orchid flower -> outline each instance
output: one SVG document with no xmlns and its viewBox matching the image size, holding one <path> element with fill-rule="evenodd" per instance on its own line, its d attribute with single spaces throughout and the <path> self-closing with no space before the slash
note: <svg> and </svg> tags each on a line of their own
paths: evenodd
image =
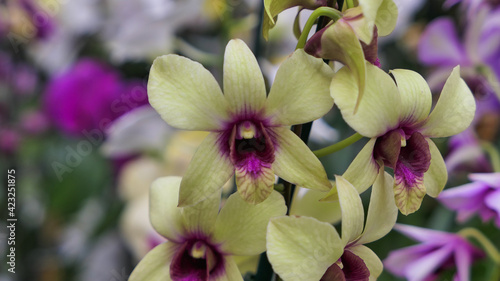
<svg viewBox="0 0 500 281">
<path fill-rule="evenodd" d="M 196 152 L 182 181 L 179 199 L 179 206 L 185 206 L 197 203 L 216 191 L 235 173 L 239 193 L 247 202 L 256 203 L 264 201 L 272 192 L 275 180 L 275 174 L 287 181 L 308 188 L 327 191 L 332 187 L 320 162 L 303 142 L 289 129 L 289 125 L 306 123 L 319 118 L 328 112 L 334 103 L 328 92 L 328 88 L 333 72 L 322 60 L 309 56 L 302 50 L 297 50 L 278 70 L 275 81 L 267 98 L 263 77 L 255 58 L 244 42 L 240 40 L 231 40 L 226 47 L 224 66 L 224 95 L 211 74 L 199 64 L 186 58 L 175 55 L 168 55 L 157 58 L 153 64 L 150 74 L 148 89 L 150 103 L 170 126 L 182 129 L 211 131 Z"/>
<path fill-rule="evenodd" d="M 439 195 L 438 200 L 450 209 L 458 211 L 458 221 L 463 222 L 465 221 L 475 214 L 479 214 L 484 223 L 485 222 L 493 218 L 497 226 L 500 228 L 500 173 L 484 173 L 482 174 L 470 174 L 469 179 L 474 182 L 458 187 L 447 189 Z"/>
<path fill-rule="evenodd" d="M 461 72 L 465 80 L 470 86 L 474 93 L 481 95 L 487 94 L 489 92 L 499 91 L 492 81 L 485 76 L 479 69 L 484 69 L 484 65 L 492 69 L 492 75 L 500 76 L 500 44 L 497 36 L 500 26 L 498 19 L 500 15 L 500 8 L 492 11 L 486 8 L 482 8 L 477 13 L 469 22 L 466 26 L 463 42 L 459 39 L 455 25 L 452 19 L 445 17 L 437 19 L 427 26 L 420 39 L 418 48 L 420 61 L 427 65 L 436 67 L 429 79 L 429 83 L 432 89 L 440 87 L 453 67 L 457 65 L 461 65 Z"/>
<path fill-rule="evenodd" d="M 394 228 L 409 237 L 422 243 L 422 244 L 401 249 L 391 252 L 384 262 L 385 267 L 393 274 L 400 277 L 405 277 L 410 281 L 414 281 L 435 280 L 441 270 L 454 266 L 457 268 L 457 272 L 453 280 L 460 281 L 469 281 L 470 267 L 473 261 L 483 257 L 484 253 L 475 247 L 463 237 L 456 234 L 433 230 L 407 225 L 401 225 L 397 224 Z"/>
<path fill-rule="evenodd" d="M 340 176 L 336 177 L 339 199 L 342 212 L 342 240 L 332 225 L 309 217 L 275 217 L 270 220 L 267 231 L 267 254 L 275 272 L 285 281 L 320 280 L 376 280 L 382 271 L 382 263 L 375 253 L 363 244 L 375 241 L 386 235 L 392 228 L 396 221 L 398 213 L 394 203 L 394 197 L 392 191 L 392 177 L 386 173 L 381 173 L 374 184 L 371 196 L 366 223 L 363 229 L 364 219 L 364 214 L 362 202 L 357 191 L 350 183 Z"/>
<path fill-rule="evenodd" d="M 447 179 L 446 167 L 442 157 L 431 137 L 445 137 L 459 133 L 468 127 L 474 117 L 475 103 L 471 92 L 459 75 L 459 67 L 454 68 L 443 89 L 436 105 L 431 113 L 432 95 L 426 82 L 418 73 L 408 70 L 392 70 L 390 75 L 377 67 L 367 63 L 367 84 L 365 95 L 359 105 L 359 111 L 353 114 L 356 102 L 357 84 L 348 68 L 343 68 L 334 76 L 331 86 L 331 93 L 346 122 L 361 135 L 371 138 L 345 172 L 344 177 L 356 187 L 360 193 L 367 189 L 374 181 L 381 165 L 394 169 L 394 192 L 397 206 L 404 215 L 417 211 L 426 192 L 433 197 L 437 196 L 445 186 Z"/>
<path fill-rule="evenodd" d="M 243 201 L 239 195 L 234 194 L 229 197 L 224 206 L 219 213 L 220 193 L 214 194 L 209 198 L 197 204 L 181 208 L 177 208 L 177 200 L 181 178 L 177 177 L 165 177 L 157 180 L 151 185 L 150 204 L 150 219 L 153 226 L 159 234 L 165 237 L 168 241 L 159 245 L 149 252 L 133 271 L 129 279 L 130 281 L 143 280 L 208 280 L 212 281 L 221 280 L 243 280 L 232 255 L 257 255 L 265 250 L 266 225 L 271 217 L 283 215 L 287 212 L 283 197 L 275 190 L 264 203 L 253 205 Z"/>
</svg>

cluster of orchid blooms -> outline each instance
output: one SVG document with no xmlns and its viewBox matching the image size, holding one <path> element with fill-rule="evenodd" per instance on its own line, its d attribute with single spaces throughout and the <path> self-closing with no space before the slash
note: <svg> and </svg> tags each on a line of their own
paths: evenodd
<svg viewBox="0 0 500 281">
<path fill-rule="evenodd" d="M 376 280 L 384 268 L 378 256 L 365 245 L 383 237 L 394 228 L 424 244 L 392 252 L 385 262 L 386 268 L 395 274 L 413 280 L 436 278 L 441 266 L 456 265 L 455 280 L 470 280 L 469 264 L 486 254 L 466 239 L 471 236 L 484 241 L 478 232 L 469 229 L 456 234 L 424 229 L 407 225 L 395 225 L 398 211 L 406 216 L 418 210 L 425 195 L 438 198 L 448 207 L 459 210 L 459 218 L 465 219 L 477 213 L 485 220 L 495 217 L 500 227 L 500 173 L 471 174 L 472 183 L 442 192 L 448 177 L 447 167 L 433 139 L 457 135 L 469 127 L 476 113 L 476 99 L 461 75 L 473 80 L 473 71 L 495 54 L 480 52 L 481 58 L 458 45 L 452 51 L 431 49 L 433 41 L 453 37 L 449 20 L 438 21 L 428 29 L 421 40 L 428 50 L 421 53 L 423 61 L 440 65 L 441 93 L 434 105 L 430 86 L 419 73 L 406 69 L 382 70 L 377 55 L 377 37 L 390 34 L 396 24 L 398 9 L 392 0 L 346 0 L 340 6 L 334 1 L 295 0 L 264 0 L 263 33 L 265 38 L 283 10 L 296 6 L 313 11 L 298 39 L 297 49 L 280 67 L 268 94 L 257 60 L 244 42 L 238 39 L 228 42 L 224 57 L 222 90 L 211 73 L 200 64 L 179 55 L 163 55 L 154 61 L 148 83 L 149 102 L 166 122 L 175 128 L 209 132 L 192 158 L 184 178 L 170 177 L 157 179 L 151 187 L 150 214 L 152 226 L 168 240 L 151 250 L 133 271 L 130 280 L 243 280 L 233 256 L 266 254 L 275 273 L 283 280 Z M 311 151 L 297 133 L 303 124 L 319 119 L 335 105 L 340 109 L 343 119 L 358 133 L 344 142 L 316 152 Z M 289 183 L 316 192 L 323 203 L 336 206 L 341 218 L 341 235 L 331 224 L 290 210 Z M 362 138 L 370 138 L 342 176 L 336 175 L 333 183 L 318 158 Z M 221 187 L 234 176 L 238 191 L 221 203 Z M 366 218 L 360 195 L 371 187 L 371 196 Z M 307 40 L 313 23 L 318 23 L 318 31 Z M 498 263 L 498 253 L 489 248 L 488 252 Z M 333 71 L 333 62 L 340 62 L 342 67 Z M 285 184 L 275 185 L 277 175 Z M 446 37 L 434 39 L 442 33 Z"/>
</svg>

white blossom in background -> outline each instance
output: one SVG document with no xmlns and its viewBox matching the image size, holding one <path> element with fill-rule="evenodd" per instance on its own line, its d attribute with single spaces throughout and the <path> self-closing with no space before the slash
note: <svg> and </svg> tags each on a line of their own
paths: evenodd
<svg viewBox="0 0 500 281">
<path fill-rule="evenodd" d="M 60 72 L 70 65 L 76 58 L 80 49 L 83 45 L 82 36 L 93 34 L 101 28 L 103 21 L 101 5 L 101 0 L 72 0 L 70 1 L 46 1 L 41 3 L 43 10 L 43 15 L 54 21 L 54 29 L 48 38 L 33 43 L 28 50 L 30 55 L 34 60 L 42 69 L 51 73 L 56 73 Z"/>
<path fill-rule="evenodd" d="M 148 59 L 152 60 L 157 56 L 163 54 L 173 52 L 175 33 L 180 29 L 189 25 L 206 22 L 208 18 L 204 13 L 205 3 L 199 0 L 186 0 L 180 1 L 168 0 L 164 1 L 160 0 L 110 0 L 106 2 L 108 14 L 101 37 L 110 52 L 112 59 L 118 62 L 140 60 Z"/>
</svg>

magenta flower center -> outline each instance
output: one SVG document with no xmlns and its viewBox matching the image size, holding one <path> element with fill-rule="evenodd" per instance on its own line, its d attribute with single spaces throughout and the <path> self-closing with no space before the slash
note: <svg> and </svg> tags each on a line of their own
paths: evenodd
<svg viewBox="0 0 500 281">
<path fill-rule="evenodd" d="M 173 258 L 170 268 L 170 274 L 173 281 L 184 281 L 207 280 L 211 277 L 220 276 L 224 271 L 224 262 L 223 255 L 217 247 L 208 242 L 204 239 L 190 239 L 183 244 L 177 251 Z"/>
<path fill-rule="evenodd" d="M 244 170 L 253 177 L 257 177 L 260 175 L 262 168 L 270 168 L 274 160 L 274 145 L 269 134 L 268 130 L 264 127 L 263 122 L 255 120 L 244 120 L 233 125 L 230 140 L 230 157 L 236 169 Z"/>
</svg>

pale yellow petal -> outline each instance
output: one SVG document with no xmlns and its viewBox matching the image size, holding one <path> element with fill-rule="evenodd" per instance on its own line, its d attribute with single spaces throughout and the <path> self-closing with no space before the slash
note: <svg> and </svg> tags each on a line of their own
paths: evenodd
<svg viewBox="0 0 500 281">
<path fill-rule="evenodd" d="M 179 191 L 179 186 L 181 181 L 181 177 L 165 177 L 155 180 L 153 183 L 150 190 L 150 216 L 151 224 L 157 232 L 169 240 L 174 241 L 181 242 L 182 238 L 185 233 L 183 225 L 184 223 L 180 208 L 177 208 L 177 202 Z"/>
<path fill-rule="evenodd" d="M 364 222 L 364 211 L 361 199 L 358 193 L 352 184 L 340 176 L 336 176 L 336 182 L 342 214 L 342 225 L 341 229 L 342 233 L 342 238 L 343 246 L 358 239 L 362 233 Z"/>
<path fill-rule="evenodd" d="M 425 79 L 418 73 L 410 70 L 402 69 L 396 69 L 389 72 L 394 76 L 398 87 L 401 99 L 401 109 L 400 122 L 403 123 L 412 124 L 420 122 L 426 119 L 429 115 L 432 104 L 432 95 L 429 87 Z"/>
<path fill-rule="evenodd" d="M 157 246 L 146 255 L 139 263 L 135 268 L 131 274 L 128 280 L 131 281 L 159 280 L 166 281 L 170 281 L 170 264 L 175 253 L 179 248 L 180 245 L 172 242 L 166 242 Z"/>
<path fill-rule="evenodd" d="M 285 281 L 319 280 L 328 268 L 339 259 L 343 252 L 343 247 L 341 241 L 337 232 L 330 224 L 321 222 L 313 218 L 305 217 L 290 217 L 284 216 L 271 219 L 267 231 L 267 255 L 274 271 Z"/>
<path fill-rule="evenodd" d="M 300 187 L 296 187 L 290 210 L 290 215 L 305 216 L 312 217 L 317 219 L 322 222 L 335 223 L 341 220 L 341 215 L 340 204 L 338 200 L 331 202 L 320 202 L 320 200 L 326 196 L 326 192 L 317 191 Z"/>
<path fill-rule="evenodd" d="M 436 105 L 421 129 L 421 133 L 425 136 L 432 137 L 446 137 L 458 134 L 467 128 L 474 118 L 476 106 L 472 93 L 465 82 L 460 76 L 460 67 L 456 66 L 453 70 L 446 82 Z"/>
<path fill-rule="evenodd" d="M 321 191 L 330 191 L 331 185 L 329 181 L 324 168 L 319 160 L 299 137 L 287 128 L 281 127 L 271 129 L 276 140 L 275 153 L 275 160 L 272 166 L 274 173 L 287 181 L 302 187 L 308 188 Z"/>
<path fill-rule="evenodd" d="M 209 235 L 212 233 L 219 210 L 221 199 L 221 189 L 220 189 L 214 193 L 206 199 L 198 203 L 184 207 L 180 208 L 183 218 L 184 226 L 185 230 L 189 233 L 193 233 Z"/>
<path fill-rule="evenodd" d="M 396 4 L 395 4 L 393 0 L 383 0 L 377 11 L 375 22 L 376 27 L 377 25 L 378 35 L 381 36 L 386 36 L 390 34 L 395 28 L 397 23 L 398 15 L 398 8 Z"/>
<path fill-rule="evenodd" d="M 216 80 L 209 71 L 205 69 L 202 65 L 187 58 L 176 55 L 167 55 L 156 58 L 153 64 L 150 71 L 148 83 L 148 92 L 149 102 L 153 107 L 169 125 L 180 129 L 193 130 L 219 130 L 229 118 L 228 111 L 228 104 L 225 99 Z"/>
<path fill-rule="evenodd" d="M 243 281 L 242 275 L 239 270 L 237 265 L 233 257 L 228 255 L 224 257 L 224 273 L 221 275 L 214 278 L 213 281 Z"/>
<path fill-rule="evenodd" d="M 358 86 L 352 73 L 348 68 L 344 67 L 335 74 L 332 80 L 330 91 L 335 103 L 341 111 L 344 120 L 355 130 L 362 135 L 368 137 L 378 137 L 395 128 L 399 123 L 399 118 L 401 107 L 401 103 L 399 93 L 395 83 L 389 75 L 379 68 L 369 63 L 366 63 L 367 78 L 365 91 L 363 96 L 359 103 L 358 111 L 355 114 L 355 109 L 358 92 Z"/>
<path fill-rule="evenodd" d="M 262 110 L 266 99 L 266 89 L 262 73 L 254 55 L 248 47 L 242 40 L 235 39 L 230 41 L 226 47 L 224 58 L 223 75 L 224 95 L 228 103 L 231 112 L 241 114 L 248 114 L 257 113 Z"/>
<path fill-rule="evenodd" d="M 231 161 L 228 153 L 223 153 L 222 148 L 221 134 L 211 132 L 204 140 L 195 153 L 182 180 L 179 197 L 179 206 L 182 207 L 195 204 L 208 198 L 220 189 L 230 178 L 234 173 L 234 166 Z"/>
<path fill-rule="evenodd" d="M 398 209 L 395 204 L 393 188 L 393 177 L 384 171 L 382 166 L 381 170 L 374 184 L 373 184 L 366 222 L 363 234 L 357 244 L 366 244 L 377 240 L 383 237 L 390 232 L 396 222 L 398 213 Z"/>
<path fill-rule="evenodd" d="M 265 251 L 266 239 L 266 228 L 270 218 L 286 214 L 286 208 L 283 197 L 277 192 L 273 191 L 271 195 L 262 203 L 255 205 L 246 202 L 236 193 L 230 196 L 217 218 L 213 237 L 215 242 L 221 244 L 221 250 L 227 253 L 238 255 L 254 255 L 259 254 Z"/>
<path fill-rule="evenodd" d="M 427 194 L 432 197 L 437 197 L 444 188 L 446 184 L 448 178 L 448 174 L 446 166 L 442 156 L 439 150 L 435 144 L 430 138 L 426 138 L 427 143 L 428 141 L 431 156 L 431 160 L 430 165 L 428 171 L 424 173 L 424 183 Z"/>
<path fill-rule="evenodd" d="M 373 156 L 373 150 L 376 142 L 376 138 L 372 138 L 367 143 L 362 149 L 351 163 L 345 172 L 342 176 L 353 185 L 360 194 L 362 193 L 372 185 L 376 178 L 379 170 L 379 166 L 375 160 Z"/>
<path fill-rule="evenodd" d="M 306 123 L 318 119 L 327 113 L 333 107 L 333 100 L 329 93 L 329 87 L 333 73 L 329 66 L 320 59 L 306 54 L 303 49 L 298 49 L 279 68 L 275 79 L 270 91 L 266 106 L 266 115 L 269 116 L 274 124 L 285 125 L 290 125 Z"/>
</svg>

